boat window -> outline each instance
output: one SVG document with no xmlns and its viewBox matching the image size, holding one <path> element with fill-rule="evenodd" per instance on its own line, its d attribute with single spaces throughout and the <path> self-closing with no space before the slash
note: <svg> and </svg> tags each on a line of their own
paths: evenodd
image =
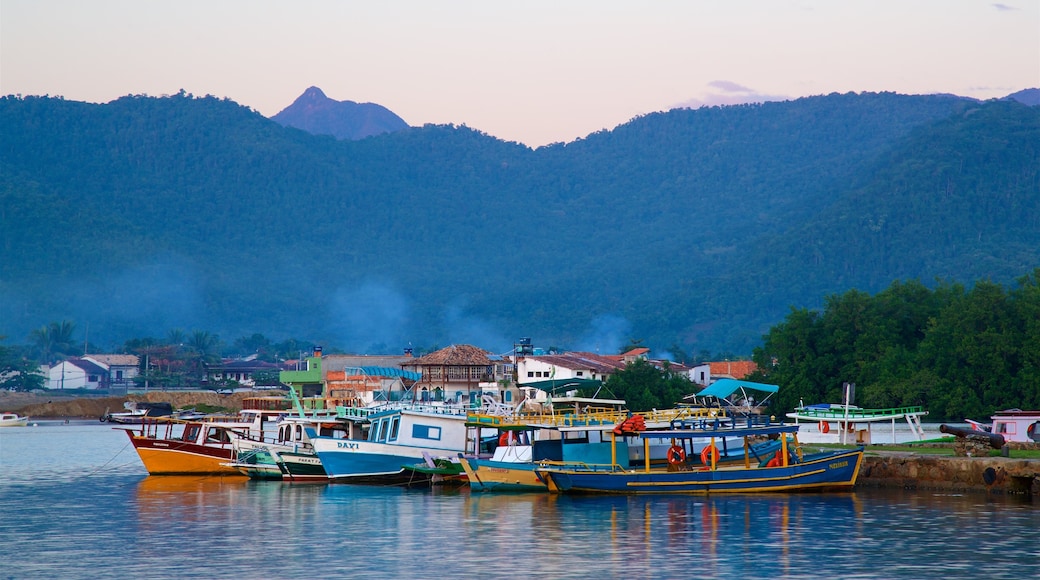
<svg viewBox="0 0 1040 580">
<path fill-rule="evenodd" d="M 400 418 L 398 417 L 393 417 L 391 420 L 390 425 L 389 440 L 396 441 L 398 437 Z"/>
<path fill-rule="evenodd" d="M 190 425 L 185 428 L 182 438 L 185 441 L 195 441 L 200 433 L 201 426 L 196 424 L 194 425 Z"/>
<path fill-rule="evenodd" d="M 229 441 L 229 439 L 226 433 L 223 429 L 211 427 L 208 431 L 206 439 L 207 442 L 216 443 L 225 443 Z"/>
<path fill-rule="evenodd" d="M 387 430 L 387 426 L 388 420 L 382 418 L 375 427 L 375 429 L 370 433 L 374 433 L 376 435 L 370 440 L 377 442 L 384 442 L 386 439 Z"/>
<path fill-rule="evenodd" d="M 412 437 L 418 439 L 441 440 L 441 428 L 434 426 L 416 424 L 412 426 Z"/>
<path fill-rule="evenodd" d="M 303 433 L 301 424 L 300 426 L 298 423 L 295 427 L 295 441 L 299 441 L 303 439 L 302 434 Z"/>
</svg>

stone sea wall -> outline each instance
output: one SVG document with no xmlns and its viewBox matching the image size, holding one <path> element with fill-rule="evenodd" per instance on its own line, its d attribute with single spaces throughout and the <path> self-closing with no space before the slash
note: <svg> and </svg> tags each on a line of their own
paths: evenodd
<svg viewBox="0 0 1040 580">
<path fill-rule="evenodd" d="M 896 452 L 880 453 L 867 451 L 857 482 L 857 487 L 875 487 L 1008 494 L 1040 494 L 1040 460 L 1015 458 L 1013 450 L 1010 457 L 991 457 L 985 456 L 963 457 L 938 456 Z"/>
</svg>

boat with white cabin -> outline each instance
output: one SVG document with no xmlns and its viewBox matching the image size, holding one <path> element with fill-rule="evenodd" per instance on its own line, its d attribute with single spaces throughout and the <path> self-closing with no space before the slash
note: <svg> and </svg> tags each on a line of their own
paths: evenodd
<svg viewBox="0 0 1040 580">
<path fill-rule="evenodd" d="M 29 416 L 21 416 L 16 413 L 3 412 L 5 413 L 0 413 L 0 427 L 23 427 L 28 424 Z"/>
</svg>

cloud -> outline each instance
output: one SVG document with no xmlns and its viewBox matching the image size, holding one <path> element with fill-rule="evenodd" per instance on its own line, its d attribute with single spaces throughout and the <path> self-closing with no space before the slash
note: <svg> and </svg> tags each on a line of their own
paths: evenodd
<svg viewBox="0 0 1040 580">
<path fill-rule="evenodd" d="M 993 3 L 990 5 L 999 11 L 1015 11 L 1019 10 L 1017 7 L 1011 6 L 1005 4 L 999 3 Z"/>
<path fill-rule="evenodd" d="M 752 88 L 727 80 L 716 80 L 707 84 L 705 91 L 698 96 L 677 104 L 673 108 L 693 108 L 754 103 L 760 103 L 772 101 L 787 101 L 789 97 L 782 95 L 772 95 L 759 92 Z"/>
</svg>

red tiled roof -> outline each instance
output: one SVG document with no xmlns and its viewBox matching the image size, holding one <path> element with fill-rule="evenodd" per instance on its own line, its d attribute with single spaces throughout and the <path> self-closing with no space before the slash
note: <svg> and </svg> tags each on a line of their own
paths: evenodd
<svg viewBox="0 0 1040 580">
<path fill-rule="evenodd" d="M 569 352 L 565 354 L 532 356 L 528 358 L 564 368 L 575 370 L 588 370 L 602 374 L 608 374 L 624 368 L 624 363 L 614 357 L 604 356 L 586 352 Z"/>
<path fill-rule="evenodd" d="M 724 361 L 720 362 L 709 362 L 710 368 L 710 373 L 712 377 L 728 376 L 737 379 L 743 379 L 749 375 L 757 369 L 757 365 L 752 361 Z"/>
</svg>

